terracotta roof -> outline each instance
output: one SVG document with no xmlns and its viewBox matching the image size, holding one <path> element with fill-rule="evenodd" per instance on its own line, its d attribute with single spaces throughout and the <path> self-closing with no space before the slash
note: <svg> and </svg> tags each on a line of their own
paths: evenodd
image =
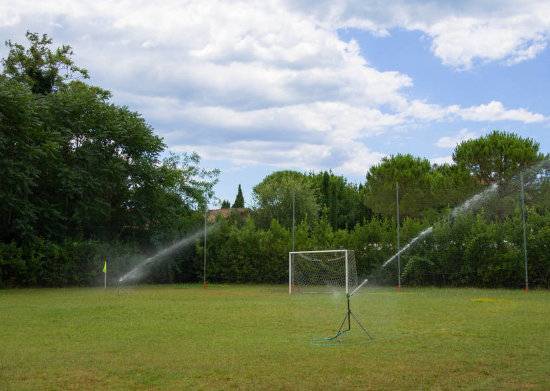
<svg viewBox="0 0 550 391">
<path fill-rule="evenodd" d="M 227 218 L 231 213 L 235 211 L 241 215 L 241 218 L 246 219 L 246 215 L 249 210 L 248 208 L 226 208 L 228 209 L 223 209 L 209 210 L 207 218 L 207 222 L 208 220 L 210 222 L 215 221 L 217 215 L 221 214 L 224 218 Z"/>
</svg>

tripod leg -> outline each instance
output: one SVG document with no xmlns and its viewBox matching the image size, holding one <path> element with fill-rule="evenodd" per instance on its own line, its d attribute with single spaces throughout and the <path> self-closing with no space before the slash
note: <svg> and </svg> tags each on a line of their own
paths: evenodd
<svg viewBox="0 0 550 391">
<path fill-rule="evenodd" d="M 357 323 L 363 330 L 371 339 L 372 340 L 374 339 L 370 334 L 363 326 L 353 314 L 350 310 L 349 314 L 354 318 Z"/>
<path fill-rule="evenodd" d="M 347 320 L 349 326 L 350 322 L 350 313 L 352 312 L 348 312 L 344 318 L 344 319 L 338 331 L 337 337 L 338 336 L 339 336 L 338 341 L 341 342 L 343 333 L 344 333 L 351 330 L 350 329 L 349 327 L 347 330 L 344 330 L 344 326 L 346 323 Z"/>
<path fill-rule="evenodd" d="M 338 335 L 339 334 L 343 331 L 343 328 L 346 322 L 347 319 L 348 321 L 349 313 L 347 313 L 338 331 Z"/>
</svg>

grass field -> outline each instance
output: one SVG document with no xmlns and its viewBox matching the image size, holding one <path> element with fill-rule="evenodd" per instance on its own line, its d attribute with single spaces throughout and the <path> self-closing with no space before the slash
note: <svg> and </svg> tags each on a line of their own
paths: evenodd
<svg viewBox="0 0 550 391">
<path fill-rule="evenodd" d="M 346 299 L 344 295 L 288 295 L 286 286 L 224 286 L 175 285 L 126 287 L 119 297 L 113 289 L 44 289 L 0 291 L 0 390 L 98 390 L 347 390 L 546 390 L 550 389 L 550 292 L 534 290 L 527 294 L 523 291 L 461 289 L 405 289 L 400 293 L 388 288 L 366 288 L 351 298 L 351 310 L 373 337 L 373 341 L 352 321 L 352 331 L 344 334 L 342 342 L 316 342 L 316 338 L 334 336 L 347 312 Z"/>
</svg>

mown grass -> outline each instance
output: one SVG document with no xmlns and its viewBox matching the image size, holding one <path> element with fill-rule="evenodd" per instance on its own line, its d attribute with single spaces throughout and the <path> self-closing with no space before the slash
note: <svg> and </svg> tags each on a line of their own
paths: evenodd
<svg viewBox="0 0 550 391">
<path fill-rule="evenodd" d="M 487 390 L 550 390 L 550 293 L 546 291 L 477 290 L 473 289 L 405 289 L 399 294 L 395 289 L 379 288 L 364 289 L 350 299 L 353 313 L 375 339 L 371 341 L 353 321 L 351 331 L 343 336 L 342 342 L 328 342 L 329 346 L 315 346 L 315 339 L 335 335 L 347 311 L 344 295 L 289 295 L 285 286 L 219 286 L 179 285 L 126 287 L 119 297 L 112 289 L 44 289 L 0 291 L 0 390 L 150 390 L 391 390 Z"/>
</svg>

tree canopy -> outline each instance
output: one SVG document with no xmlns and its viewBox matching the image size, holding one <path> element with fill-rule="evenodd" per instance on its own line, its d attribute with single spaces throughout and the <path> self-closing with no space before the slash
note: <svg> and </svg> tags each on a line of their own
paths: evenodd
<svg viewBox="0 0 550 391">
<path fill-rule="evenodd" d="M 8 58 L 3 61 L 4 71 L 0 81 L 0 198 L 0 238 L 5 241 L 15 240 L 22 243 L 29 243 L 38 238 L 57 240 L 68 237 L 88 238 L 111 238 L 130 234 L 134 230 L 151 231 L 151 227 L 169 225 L 213 195 L 212 189 L 218 174 L 217 170 L 209 171 L 199 168 L 200 158 L 195 153 L 170 156 L 160 159 L 167 146 L 137 112 L 109 103 L 110 93 L 100 88 L 88 85 L 78 80 L 67 81 L 68 77 L 59 73 L 63 67 L 87 77 L 87 72 L 75 66 L 70 59 L 73 50 L 67 45 L 53 52 L 48 48 L 52 41 L 45 35 L 39 40 L 38 34 L 26 33 L 32 47 L 26 49 L 20 44 L 6 43 L 11 49 Z"/>
<path fill-rule="evenodd" d="M 480 182 L 488 185 L 508 179 L 517 174 L 522 170 L 543 159 L 544 155 L 539 152 L 539 144 L 530 138 L 525 139 L 520 137 L 513 133 L 505 132 L 495 130 L 487 135 L 474 139 L 464 141 L 457 146 L 454 151 L 452 156 L 454 162 L 458 165 L 463 165 L 465 169 L 469 172 Z"/>
<path fill-rule="evenodd" d="M 317 218 L 320 206 L 317 201 L 317 193 L 313 185 L 306 175 L 295 171 L 279 171 L 269 175 L 259 184 L 254 187 L 252 195 L 255 205 L 254 219 L 260 227 L 269 227 L 272 219 L 276 219 L 283 227 L 291 227 L 293 222 L 292 217 L 293 198 L 295 201 L 295 218 L 296 224 L 303 220 L 312 225 Z"/>
<path fill-rule="evenodd" d="M 27 31 L 26 37 L 30 44 L 29 48 L 26 49 L 23 45 L 12 42 L 8 40 L 6 44 L 10 50 L 7 58 L 3 59 L 4 74 L 17 81 L 28 85 L 33 93 L 42 94 L 48 94 L 64 85 L 66 80 L 70 79 L 76 74 L 85 79 L 89 78 L 87 70 L 79 67 L 75 66 L 71 58 L 73 52 L 70 46 L 64 45 L 53 52 L 49 47 L 53 41 L 44 34 L 40 38 L 39 34 Z"/>
</svg>

